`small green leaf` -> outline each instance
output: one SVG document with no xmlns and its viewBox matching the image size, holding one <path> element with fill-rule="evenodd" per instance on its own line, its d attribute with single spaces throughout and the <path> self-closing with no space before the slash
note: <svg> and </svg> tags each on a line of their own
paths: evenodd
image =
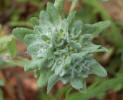
<svg viewBox="0 0 123 100">
<path fill-rule="evenodd" d="M 13 35 L 21 41 L 23 41 L 26 34 L 34 34 L 34 31 L 30 29 L 24 28 L 15 28 L 12 32 Z"/>
<path fill-rule="evenodd" d="M 56 26 L 59 25 L 60 21 L 61 23 L 61 18 L 57 10 L 52 3 L 48 3 L 47 6 L 47 11 L 49 15 L 51 20 Z"/>
<path fill-rule="evenodd" d="M 9 53 L 10 53 L 10 54 L 12 58 L 16 56 L 16 44 L 14 38 L 13 40 L 13 36 L 9 35 L 11 36 L 4 36 L 0 38 L 0 54 Z"/>
<path fill-rule="evenodd" d="M 67 18 L 67 20 L 70 26 L 71 22 L 72 23 L 75 16 L 76 12 L 72 12 L 72 14 L 71 12 Z"/>
<path fill-rule="evenodd" d="M 7 51 L 8 42 L 11 41 L 11 40 L 12 39 L 7 36 L 3 36 L 5 37 L 1 37 L 0 40 L 0 54 L 2 54 Z"/>
<path fill-rule="evenodd" d="M 54 6 L 61 14 L 63 12 L 64 6 L 64 0 L 55 0 Z"/>
<path fill-rule="evenodd" d="M 47 12 L 43 11 L 41 11 L 39 16 L 39 20 L 40 24 L 44 25 L 48 25 L 50 23 L 51 25 L 50 20 L 50 18 Z"/>
<path fill-rule="evenodd" d="M 30 20 L 33 26 L 39 25 L 39 22 L 37 17 L 32 17 Z"/>
<path fill-rule="evenodd" d="M 44 88 L 42 87 L 45 86 L 47 83 L 51 75 L 51 72 L 46 70 L 41 69 L 41 72 L 37 83 L 40 88 Z"/>
<path fill-rule="evenodd" d="M 28 45 L 34 44 L 32 43 L 34 42 L 43 42 L 41 41 L 42 37 L 40 34 L 28 34 L 26 35 L 25 35 L 24 39 L 24 43 Z"/>
<path fill-rule="evenodd" d="M 86 54 L 90 53 L 99 52 L 107 52 L 108 50 L 100 45 L 96 45 L 92 43 L 88 43 L 87 41 L 88 45 L 84 46 L 83 46 L 82 50 L 83 54 L 86 53 Z M 83 43 L 83 45 L 84 45 L 84 44 Z"/>
<path fill-rule="evenodd" d="M 76 21 L 71 25 L 70 29 L 70 33 L 72 34 L 70 34 L 72 38 L 73 39 L 78 38 L 82 32 L 83 30 L 83 23 L 80 21 Z"/>
<path fill-rule="evenodd" d="M 91 62 L 92 62 L 91 69 L 90 70 L 92 74 L 95 74 L 101 77 L 106 77 L 107 76 L 107 72 L 106 71 L 97 61 L 93 59 Z"/>
<path fill-rule="evenodd" d="M 46 56 L 46 52 L 45 54 L 43 53 L 47 51 L 46 50 L 45 48 L 49 45 L 45 45 L 44 43 L 44 45 L 39 41 L 37 42 L 36 42 L 30 45 L 29 46 L 27 50 L 30 55 L 31 53 L 31 56 L 40 57 L 42 57 Z"/>
<path fill-rule="evenodd" d="M 12 58 L 14 58 L 16 55 L 16 44 L 14 39 L 12 39 L 8 44 L 8 46 L 7 46 Z"/>
<path fill-rule="evenodd" d="M 102 21 L 104 22 L 100 22 L 90 25 L 92 24 L 85 24 L 85 27 L 84 34 L 92 34 L 96 36 L 100 33 L 104 31 L 104 30 L 110 26 L 110 21 Z"/>
<path fill-rule="evenodd" d="M 52 88 L 56 83 L 59 79 L 59 77 L 58 76 L 54 74 L 54 75 L 51 76 L 48 81 L 47 93 L 49 93 Z"/>
<path fill-rule="evenodd" d="M 41 11 L 39 17 L 39 21 L 40 25 L 37 27 L 35 27 L 35 30 L 39 31 L 38 34 L 40 31 L 40 35 L 41 34 L 45 33 L 44 34 L 51 32 L 52 32 L 52 26 L 54 26 L 48 13 L 49 12 Z M 37 33 L 37 32 L 36 31 L 36 33 Z"/>
<path fill-rule="evenodd" d="M 33 59 L 32 61 L 27 64 L 24 68 L 25 71 L 32 71 L 30 70 L 38 69 L 38 70 L 45 66 L 46 64 L 46 59 Z"/>
<path fill-rule="evenodd" d="M 74 78 L 76 79 L 71 80 L 70 85 L 71 83 L 72 87 L 78 90 L 79 90 L 83 88 L 83 84 L 81 79 Z"/>
<path fill-rule="evenodd" d="M 36 41 L 37 38 L 36 38 L 34 34 L 27 34 L 29 35 L 25 35 L 24 39 L 24 43 L 28 45 L 29 45 L 35 41 Z"/>
</svg>

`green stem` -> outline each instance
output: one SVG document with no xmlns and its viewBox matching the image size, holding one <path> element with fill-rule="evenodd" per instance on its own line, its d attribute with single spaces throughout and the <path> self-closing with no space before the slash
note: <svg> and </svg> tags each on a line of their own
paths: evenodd
<svg viewBox="0 0 123 100">
<path fill-rule="evenodd" d="M 55 1 L 54 5 L 56 9 L 58 9 L 59 12 L 62 12 L 64 7 L 64 0 L 55 0 Z"/>
<path fill-rule="evenodd" d="M 75 8 L 77 3 L 78 3 L 78 0 L 73 0 L 72 3 L 70 10 L 69 14 L 70 13 L 73 12 Z"/>
</svg>

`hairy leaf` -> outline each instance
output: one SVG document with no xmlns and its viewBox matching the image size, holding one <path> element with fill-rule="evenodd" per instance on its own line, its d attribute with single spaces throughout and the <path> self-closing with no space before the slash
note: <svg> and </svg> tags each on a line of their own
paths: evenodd
<svg viewBox="0 0 123 100">
<path fill-rule="evenodd" d="M 101 32 L 103 31 L 110 26 L 110 22 L 109 21 L 105 21 L 103 22 L 99 22 L 95 24 L 90 25 L 92 24 L 85 24 L 85 28 L 84 33 L 87 34 L 94 34 L 92 35 L 96 36 Z"/>
<path fill-rule="evenodd" d="M 75 89 L 79 90 L 84 87 L 83 86 L 82 80 L 78 79 L 73 79 L 72 81 L 71 79 L 71 84 Z"/>
<path fill-rule="evenodd" d="M 38 18 L 34 17 L 33 16 L 30 20 L 33 26 L 40 24 L 39 23 Z"/>
<path fill-rule="evenodd" d="M 101 77 L 106 77 L 107 76 L 107 72 L 106 71 L 97 61 L 93 59 L 93 61 L 91 62 L 93 62 L 91 66 L 91 71 L 90 69 L 91 73 L 92 73 L 97 75 Z"/>
<path fill-rule="evenodd" d="M 51 76 L 48 81 L 47 93 L 49 93 L 52 88 L 54 85 L 59 79 L 59 77 L 58 76 L 54 74 L 54 75 Z"/>
<path fill-rule="evenodd" d="M 47 70 L 43 70 L 42 68 L 42 73 L 40 73 L 39 79 L 37 83 L 40 88 L 44 88 L 42 87 L 46 85 L 48 81 L 51 76 L 51 72 Z"/>
<path fill-rule="evenodd" d="M 16 56 L 16 44 L 14 39 L 12 35 L 8 36 L 4 36 L 0 38 L 0 55 L 7 53 L 9 53 L 10 54 L 12 58 Z"/>
<path fill-rule="evenodd" d="M 25 28 L 15 28 L 12 32 L 13 35 L 18 39 L 22 41 L 23 41 L 26 34 L 34 34 L 33 30 Z"/>
<path fill-rule="evenodd" d="M 14 39 L 12 39 L 8 44 L 8 49 L 11 55 L 12 58 L 13 56 L 13 59 L 16 55 L 16 44 Z"/>
</svg>

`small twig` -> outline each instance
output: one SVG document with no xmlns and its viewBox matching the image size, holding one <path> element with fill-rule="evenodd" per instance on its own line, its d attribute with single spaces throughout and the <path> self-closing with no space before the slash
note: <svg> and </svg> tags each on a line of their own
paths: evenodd
<svg viewBox="0 0 123 100">
<path fill-rule="evenodd" d="M 6 60 L 10 59 L 10 56 L 8 55 L 4 55 L 6 56 L 2 56 L 1 55 L 0 60 Z"/>
<path fill-rule="evenodd" d="M 8 83 L 2 71 L 0 71 L 0 79 L 4 82 L 5 86 L 5 90 L 6 90 L 11 99 L 12 100 L 17 100 L 17 97 L 16 99 L 14 88 L 9 84 Z"/>
<path fill-rule="evenodd" d="M 10 55 L 6 54 L 8 55 L 0 56 L 0 60 L 9 60 L 11 58 Z M 16 56 L 19 57 L 29 56 L 30 55 L 26 52 L 23 52 L 25 53 L 22 53 Z"/>
<path fill-rule="evenodd" d="M 17 91 L 18 89 L 18 94 L 19 100 L 25 100 L 25 99 L 22 88 L 24 88 L 20 85 L 22 85 L 21 82 L 20 78 L 17 74 L 16 76 L 15 74 L 18 86 L 18 87 Z"/>
</svg>

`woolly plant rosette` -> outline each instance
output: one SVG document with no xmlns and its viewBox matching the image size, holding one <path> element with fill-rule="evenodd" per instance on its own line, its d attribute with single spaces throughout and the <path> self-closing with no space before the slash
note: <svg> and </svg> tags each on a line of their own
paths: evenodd
<svg viewBox="0 0 123 100">
<path fill-rule="evenodd" d="M 62 80 L 63 84 L 69 83 L 73 86 L 72 87 L 78 90 L 81 90 L 85 88 L 85 79 L 91 74 L 95 74 L 101 77 L 105 77 L 107 74 L 106 70 L 92 57 L 92 54 L 96 52 L 104 52 L 108 50 L 106 49 L 100 45 L 96 45 L 92 43 L 93 38 L 95 37 L 109 26 L 109 22 L 107 21 L 101 22 L 94 24 L 85 24 L 81 22 L 83 21 L 78 20 L 74 20 L 75 12 L 71 13 L 66 19 L 61 17 L 59 13 L 52 3 L 48 3 L 47 6 L 47 10 L 45 11 L 41 11 L 39 18 L 32 18 L 32 23 L 34 27 L 34 29 L 33 30 L 25 28 L 16 28 L 13 30 L 13 34 L 20 40 L 24 41 L 28 48 L 27 49 L 28 53 L 31 55 L 32 59 L 25 67 L 25 71 L 29 71 L 33 70 L 34 72 L 35 77 L 38 78 L 38 86 L 41 87 L 45 86 L 48 82 L 47 91 L 48 93 L 54 85 L 58 80 Z"/>
</svg>

